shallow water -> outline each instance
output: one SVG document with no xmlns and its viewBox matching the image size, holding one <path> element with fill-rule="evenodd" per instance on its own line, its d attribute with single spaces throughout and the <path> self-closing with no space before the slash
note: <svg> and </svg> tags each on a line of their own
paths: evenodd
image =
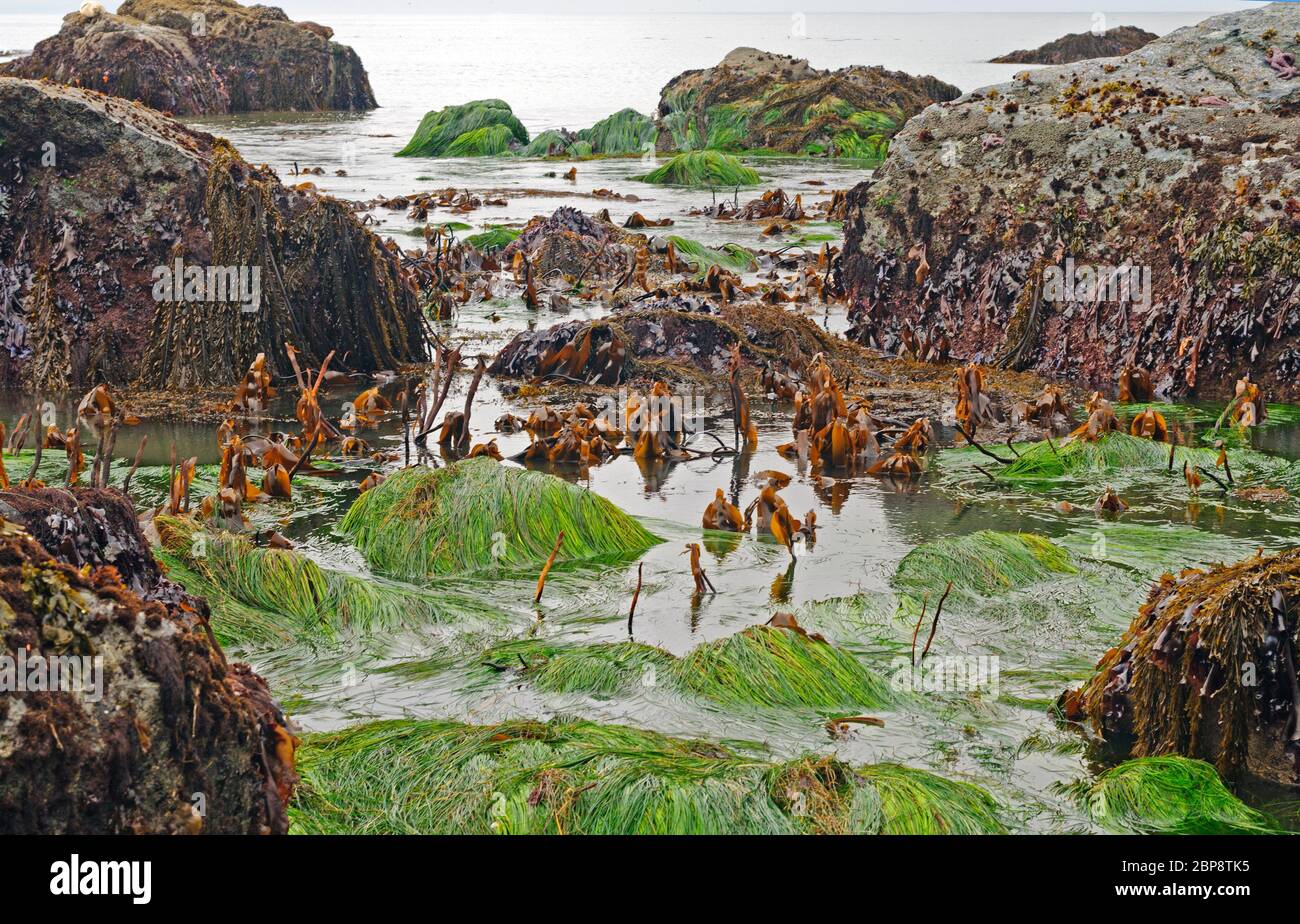
<svg viewBox="0 0 1300 924">
<path fill-rule="evenodd" d="M 789 436 L 790 407 L 758 401 L 753 409 L 761 434 L 756 452 L 646 468 L 627 456 L 586 472 L 556 470 L 613 501 L 667 540 L 641 557 L 644 578 L 631 637 L 678 654 L 790 610 L 887 674 L 914 630 L 894 617 L 892 577 L 906 553 L 924 543 L 986 529 L 1041 532 L 1119 576 L 1108 585 L 1064 585 L 1040 600 L 1013 596 L 1004 609 L 949 614 L 936 639 L 936 655 L 1000 658 L 999 690 L 935 694 L 885 714 L 885 728 L 863 728 L 844 741 L 829 740 L 816 713 L 726 708 L 648 687 L 611 699 L 543 694 L 510 673 L 486 675 L 474 656 L 447 659 L 447 634 L 418 628 L 320 643 L 233 647 L 270 681 L 308 731 L 391 717 L 451 718 L 477 722 L 571 714 L 715 740 L 742 740 L 780 757 L 831 749 L 854 761 L 897 760 L 980 782 L 1010 807 L 1017 830 L 1086 830 L 1087 823 L 1055 787 L 1093 771 L 1080 737 L 1051 720 L 1047 706 L 1064 687 L 1078 683 L 1121 633 L 1159 570 L 1290 545 L 1300 516 L 1296 501 L 1273 507 L 1189 497 L 1181 482 L 1122 485 L 1132 509 L 1121 518 L 1097 517 L 1089 508 L 1099 484 L 1059 485 L 1051 490 L 993 489 L 972 468 L 932 461 L 929 475 L 908 484 L 803 471 L 774 452 Z M 672 234 L 771 248 L 752 225 L 715 222 L 683 214 L 712 200 L 708 192 L 648 187 L 630 178 L 649 169 L 638 159 L 579 162 L 577 183 L 543 175 L 569 166 L 529 159 L 433 160 L 392 158 L 426 109 L 491 95 L 510 101 L 529 129 L 584 126 L 627 104 L 651 111 L 660 85 L 682 69 L 710 64 L 736 44 L 804 54 L 820 67 L 867 61 L 945 77 L 966 89 L 1007 76 L 1019 68 L 978 63 L 978 59 L 1089 27 L 1081 16 L 808 17 L 808 38 L 791 37 L 788 17 L 689 17 L 687 30 L 649 18 L 555 22 L 527 17 L 462 17 L 395 21 L 331 18 L 338 39 L 359 49 L 384 108 L 366 115 L 250 116 L 197 123 L 232 140 L 249 161 L 269 163 L 287 180 L 295 164 L 327 169 L 311 182 L 343 199 L 360 200 L 449 187 L 499 191 L 509 204 L 430 219 L 519 224 L 565 203 L 591 212 L 606 206 L 620 223 L 632 211 L 676 220 Z M 637 580 L 637 560 L 556 569 L 540 608 L 530 602 L 535 575 L 508 575 L 488 586 L 466 578 L 463 590 L 486 595 L 503 616 L 498 637 L 542 636 L 565 641 L 618 641 L 628 638 L 627 607 Z M 700 515 L 718 487 L 743 506 L 758 492 L 753 475 L 768 468 L 795 476 L 783 496 L 795 514 L 816 509 L 819 528 L 815 546 L 797 546 L 797 562 L 769 538 L 709 535 L 702 562 L 719 592 L 696 597 L 682 546 L 701 539 Z M 363 558 L 333 528 L 375 462 L 359 459 L 295 483 L 295 502 L 260 505 L 251 513 L 256 526 L 279 528 L 306 554 L 331 567 L 368 575 Z M 119 435 L 116 481 L 145 433 L 150 443 L 135 485 L 140 503 L 156 503 L 164 496 L 169 449 L 209 466 L 219 458 L 212 426 L 148 422 Z M 448 335 L 473 337 L 473 351 L 492 352 L 523 327 L 600 314 L 598 305 L 537 314 L 511 298 L 464 307 Z M 764 158 L 754 162 L 765 182 L 812 200 L 862 179 L 861 168 L 822 162 Z M 526 417 L 528 403 L 510 400 L 489 377 L 479 389 L 474 415 L 476 442 L 504 410 Z M 1255 447 L 1289 458 L 1300 456 L 1300 426 L 1274 426 L 1250 434 Z M 708 430 L 730 438 L 725 395 L 705 395 Z M 364 435 L 375 449 L 405 452 L 395 420 Z M 413 227 L 403 211 L 374 210 L 379 232 L 401 236 Z M 848 622 L 809 605 L 861 594 Z M 1200 16 L 1124 16 L 1160 32 Z M 286 394 L 264 429 L 296 429 Z M 12 422 L 31 399 L 0 397 L 0 417 Z M 528 443 L 521 434 L 495 437 L 507 457 Z M 356 391 L 332 392 L 322 404 L 332 413 Z M 63 455 L 49 452 L 42 472 L 57 479 Z M 592 198 L 599 187 L 639 197 L 637 201 Z M 75 397 L 55 407 L 59 425 L 72 420 Z M 1164 558 L 1143 527 L 1152 527 L 1170 546 Z M 1201 437 L 1189 417 L 1180 437 L 1192 443 Z M 844 325 L 839 312 L 817 319 L 833 330 Z M 1080 511 L 1063 515 L 1052 504 L 1069 498 Z M 485 68 L 480 50 L 489 38 L 494 60 Z M 463 401 L 463 375 L 446 406 Z"/>
</svg>

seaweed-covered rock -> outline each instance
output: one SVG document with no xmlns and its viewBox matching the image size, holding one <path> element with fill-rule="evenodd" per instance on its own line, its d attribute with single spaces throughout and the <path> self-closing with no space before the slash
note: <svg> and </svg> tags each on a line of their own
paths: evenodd
<svg viewBox="0 0 1300 924">
<path fill-rule="evenodd" d="M 114 567 L 127 587 L 146 598 L 165 578 L 138 524 L 135 509 L 130 499 L 116 489 L 80 488 L 76 489 L 47 488 L 36 490 L 0 490 L 0 517 L 20 525 L 53 556 L 74 567 Z"/>
<path fill-rule="evenodd" d="M 189 116 L 256 111 L 369 110 L 377 105 L 363 66 L 352 48 L 331 41 L 332 29 L 310 22 L 293 22 L 277 7 L 258 5 L 245 7 L 231 0 L 123 0 L 115 16 L 104 11 L 68 13 L 58 34 L 39 42 L 31 54 L 0 66 L 0 73 L 93 88 L 178 115 Z"/>
<path fill-rule="evenodd" d="M 438 470 L 418 466 L 401 470 L 358 497 L 338 527 L 352 538 L 370 565 L 378 571 L 409 582 L 462 575 L 485 569 L 540 566 L 554 552 L 559 562 L 635 556 L 662 541 L 605 498 L 552 475 L 504 465 L 486 457 L 467 459 Z M 564 536 L 556 553 L 556 536 Z"/>
<path fill-rule="evenodd" d="M 1297 648 L 1300 644 L 1297 604 L 1300 599 L 1300 549 L 1273 555 L 1257 555 L 1232 565 L 1163 576 L 1119 643 L 1102 657 L 1093 676 L 1081 689 L 1062 695 L 1063 712 L 1137 757 L 1177 754 L 1209 761 L 1229 780 L 1244 773 L 1290 786 L 1300 786 L 1300 687 L 1297 683 Z"/>
<path fill-rule="evenodd" d="M 612 156 L 638 154 L 653 150 L 659 129 L 650 118 L 632 108 L 625 108 L 597 122 L 589 128 L 573 132 L 564 129 L 543 131 L 517 152 L 523 156 L 541 157 L 567 155 L 573 157 Z"/>
<path fill-rule="evenodd" d="M 1136 50 L 1157 39 L 1158 35 L 1134 26 L 1119 26 L 1096 32 L 1071 33 L 1031 50 L 1021 49 L 992 59 L 991 63 L 1013 63 L 1055 65 L 1072 63 L 1081 60 L 1121 56 Z"/>
<path fill-rule="evenodd" d="M 588 280 L 602 278 L 615 273 L 623 275 L 645 258 L 647 240 L 644 235 L 631 233 L 610 222 L 568 206 L 560 206 L 549 216 L 537 216 L 530 220 L 516 237 L 503 248 L 502 255 L 506 261 L 513 260 L 518 253 L 528 260 L 531 272 L 540 278 L 555 273 L 576 279 L 580 276 Z"/>
<path fill-rule="evenodd" d="M 715 150 L 688 151 L 676 155 L 649 173 L 636 178 L 644 182 L 662 185 L 678 185 L 704 188 L 755 185 L 762 181 L 759 174 L 735 157 Z"/>
<path fill-rule="evenodd" d="M 639 378 L 714 379 L 727 373 L 733 344 L 740 343 L 742 355 L 753 364 L 805 362 L 820 352 L 834 362 L 862 363 L 864 357 L 851 345 L 826 333 L 806 318 L 761 302 L 716 304 L 689 296 L 669 296 L 630 303 L 606 318 L 595 321 L 568 321 L 545 329 L 519 332 L 495 357 L 489 371 L 495 374 L 535 379 L 549 375 L 562 351 L 583 361 L 569 364 L 576 374 L 566 377 L 595 384 L 613 385 Z M 611 367 L 611 356 L 619 360 Z"/>
<path fill-rule="evenodd" d="M 738 150 L 764 149 L 793 154 L 849 157 L 876 160 L 883 156 L 890 138 L 907 119 L 933 102 L 955 99 L 961 91 L 933 77 L 918 77 L 877 67 L 853 66 L 834 71 L 817 70 L 804 60 L 743 47 L 732 50 L 716 67 L 683 72 L 663 88 L 657 114 L 660 151 L 705 149 Z"/>
<path fill-rule="evenodd" d="M 1300 396 L 1300 149 L 1300 82 L 1286 76 L 1299 46 L 1300 6 L 1276 5 L 1219 16 L 1170 34 L 1123 58 L 1025 71 L 1014 80 L 923 110 L 894 138 L 888 157 L 871 181 L 852 190 L 841 275 L 851 299 L 852 334 L 862 342 L 888 346 L 901 330 L 945 328 L 956 356 L 1111 388 L 1126 364 L 1145 368 L 1169 394 L 1225 392 L 1244 370 L 1271 395 Z"/>
<path fill-rule="evenodd" d="M 515 721 L 482 727 L 442 721 L 400 720 L 367 724 L 313 737 L 304 748 L 304 797 L 294 807 L 295 826 L 309 833 L 411 833 L 793 834 L 798 833 L 963 834 L 1005 833 L 1002 808 L 987 791 L 969 783 L 898 764 L 849 765 L 830 757 L 807 756 L 779 762 L 758 759 L 713 742 L 685 740 L 626 726 L 558 719 L 546 723 Z"/>
<path fill-rule="evenodd" d="M 0 77 L 0 129 L 6 154 L 0 166 L 0 190 L 8 209 L 0 234 L 0 381 L 45 391 L 85 388 L 99 381 L 179 388 L 226 385 L 236 382 L 259 353 L 265 353 L 276 375 L 290 374 L 283 342 L 290 340 L 311 365 L 336 349 L 356 372 L 384 369 L 425 357 L 417 292 L 400 265 L 400 254 L 386 248 L 341 202 L 320 195 L 308 184 L 288 189 L 269 170 L 250 167 L 230 145 L 144 107 L 96 92 L 39 81 Z"/>
<path fill-rule="evenodd" d="M 443 157 L 493 156 L 512 152 L 528 144 L 528 131 L 515 116 L 507 103 L 498 99 L 485 99 L 432 111 L 425 115 L 407 145 L 397 152 L 395 156 Z"/>
<path fill-rule="evenodd" d="M 288 823 L 285 811 L 297 780 L 294 769 L 295 740 L 264 682 L 243 664 L 230 664 L 207 628 L 207 605 L 197 598 L 169 602 L 137 596 L 115 566 L 78 566 L 56 559 L 18 523 L 2 518 L 0 530 L 0 674 L 7 686 L 0 698 L 0 833 L 284 833 Z M 145 547 L 134 521 L 120 516 L 131 504 L 113 491 L 48 490 L 4 494 L 5 510 L 21 507 L 25 519 L 35 523 L 42 510 L 53 520 L 67 516 L 69 509 L 100 510 L 129 550 Z M 112 558 L 115 539 L 105 545 L 97 522 L 71 527 L 70 545 Z M 133 583 L 145 583 L 146 569 L 134 568 Z M 148 591 L 157 595 L 165 582 L 156 582 Z M 56 664 L 62 683 L 50 682 Z"/>
</svg>

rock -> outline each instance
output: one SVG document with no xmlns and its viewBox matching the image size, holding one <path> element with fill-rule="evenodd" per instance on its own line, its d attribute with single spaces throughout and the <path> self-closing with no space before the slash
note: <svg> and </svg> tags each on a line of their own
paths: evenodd
<svg viewBox="0 0 1300 924">
<path fill-rule="evenodd" d="M 87 388 L 101 382 L 180 388 L 229 385 L 239 380 L 258 353 L 266 353 L 277 375 L 290 375 L 283 342 L 290 339 L 312 366 L 335 348 L 353 372 L 387 369 L 425 357 L 417 296 L 399 258 L 359 223 L 346 205 L 304 187 L 285 188 L 269 169 L 249 166 L 230 145 L 139 105 L 94 91 L 0 76 L 0 127 L 6 154 L 0 165 L 0 199 L 8 210 L 0 229 L 0 343 L 0 382 L 45 391 Z"/>
<path fill-rule="evenodd" d="M 1245 774 L 1288 786 L 1300 786 L 1300 690 L 1296 678 L 1298 644 L 1295 605 L 1300 589 L 1300 551 L 1292 550 L 1274 555 L 1258 555 L 1232 565 L 1162 576 L 1119 644 L 1104 654 L 1091 678 L 1080 690 L 1063 693 L 1060 705 L 1067 718 L 1085 723 L 1089 730 L 1136 757 L 1175 753 L 1210 761 L 1227 780 Z"/>
<path fill-rule="evenodd" d="M 1113 57 L 1124 55 L 1143 47 L 1158 38 L 1157 34 L 1132 26 L 1112 27 L 1099 34 L 1094 32 L 1072 33 L 1047 43 L 1033 50 L 1018 50 L 992 59 L 991 63 L 1055 64 L 1066 64 L 1088 59 Z"/>
<path fill-rule="evenodd" d="M 1300 398 L 1300 150 L 1300 81 L 1287 80 L 1270 65 L 1270 51 L 1293 46 L 1300 27 L 1300 6 L 1277 4 L 1210 19 L 1162 38 L 1123 58 L 1030 70 L 1015 80 L 924 109 L 897 135 L 876 177 L 851 191 L 840 277 L 851 298 L 851 336 L 892 349 L 901 329 L 947 328 L 954 356 L 1111 389 L 1125 366 L 1145 368 L 1175 395 L 1224 393 L 1247 370 L 1272 398 Z M 1138 267 L 1128 298 L 1122 288 L 1097 293 L 1067 283 L 1086 282 L 1088 271 Z"/>
<path fill-rule="evenodd" d="M 31 55 L 0 66 L 0 73 L 26 78 L 41 78 L 95 89 L 139 102 L 161 111 L 187 116 L 256 111 L 370 110 L 377 105 L 363 66 L 353 49 L 330 41 L 332 30 L 312 22 L 294 23 L 277 7 L 259 5 L 246 7 L 229 0 L 124 0 L 115 15 L 102 12 L 68 14 L 59 33 L 38 43 Z"/>
<path fill-rule="evenodd" d="M 672 382 L 714 380 L 727 375 L 732 345 L 740 342 L 743 357 L 753 365 L 804 363 L 820 351 L 830 360 L 852 364 L 864 363 L 859 349 L 820 330 L 813 322 L 772 305 L 757 302 L 718 305 L 694 296 L 675 295 L 630 303 L 601 321 L 569 321 L 541 330 L 519 332 L 499 353 L 489 368 L 490 373 L 531 379 L 539 377 L 547 360 L 572 343 L 579 354 L 590 356 L 575 377 L 592 384 L 613 385 L 637 379 L 666 379 Z M 609 356 L 626 356 L 611 367 Z"/>
<path fill-rule="evenodd" d="M 508 103 L 498 99 L 484 99 L 429 112 L 424 116 L 411 139 L 395 156 L 439 157 L 494 156 L 520 151 L 528 142 L 528 131 L 514 115 Z"/>
<path fill-rule="evenodd" d="M 918 77 L 877 67 L 855 66 L 833 71 L 815 70 L 806 60 L 738 47 L 713 68 L 687 71 L 673 79 L 663 88 L 657 114 L 660 151 L 683 151 L 707 148 L 726 150 L 767 149 L 786 153 L 880 159 L 891 137 L 908 118 L 932 102 L 957 98 L 960 90 L 933 77 Z"/>
<path fill-rule="evenodd" d="M 590 216 L 575 208 L 562 205 L 549 216 L 532 218 L 519 235 L 502 250 L 503 261 L 508 263 L 520 252 L 529 260 L 533 274 L 539 278 L 555 273 L 575 279 L 586 272 L 585 280 L 589 280 L 627 273 L 647 247 L 645 235 L 631 233 L 606 220 Z"/>
<path fill-rule="evenodd" d="M 9 685 L 0 697 L 0 833 L 285 833 L 288 825 L 285 809 L 297 780 L 293 765 L 296 740 L 263 681 L 243 664 L 230 664 L 206 627 L 207 603 L 187 595 L 171 598 L 162 581 L 147 589 L 155 599 L 141 598 L 112 566 L 77 567 L 56 558 L 18 522 L 0 518 L 0 675 Z M 6 511 L 20 507 L 25 521 L 64 517 L 69 509 L 100 510 L 127 547 L 147 550 L 126 498 L 114 491 L 45 490 L 3 493 Z M 70 665 L 90 665 L 78 684 L 52 690 L 34 689 L 56 656 L 65 680 L 77 677 Z M 116 554 L 93 523 L 71 543 L 110 559 Z"/>
</svg>

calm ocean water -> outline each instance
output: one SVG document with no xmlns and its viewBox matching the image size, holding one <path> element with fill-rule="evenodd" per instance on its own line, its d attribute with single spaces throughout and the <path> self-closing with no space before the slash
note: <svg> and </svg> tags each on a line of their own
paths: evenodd
<svg viewBox="0 0 1300 924">
<path fill-rule="evenodd" d="M 324 16 L 323 21 L 334 29 L 336 40 L 354 46 L 364 62 L 382 109 L 372 117 L 370 128 L 407 136 L 425 111 L 478 98 L 495 97 L 507 100 L 530 131 L 557 127 L 580 128 L 628 105 L 651 114 L 663 84 L 683 70 L 711 66 L 733 47 L 745 45 L 806 58 L 820 68 L 872 63 L 917 74 L 930 73 L 967 90 L 1009 78 L 1019 66 L 986 64 L 988 59 L 1009 50 L 1035 46 L 1068 33 L 1092 29 L 1094 13 L 861 14 L 584 16 L 512 15 L 381 16 Z M 0 49 L 27 49 L 59 28 L 59 16 L 0 16 Z M 1208 13 L 1113 14 L 1106 25 L 1136 25 L 1161 34 L 1203 19 Z"/>
</svg>

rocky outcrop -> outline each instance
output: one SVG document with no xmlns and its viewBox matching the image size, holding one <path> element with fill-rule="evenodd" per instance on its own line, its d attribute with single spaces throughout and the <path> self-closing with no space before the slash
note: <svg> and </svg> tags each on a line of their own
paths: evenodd
<svg viewBox="0 0 1300 924">
<path fill-rule="evenodd" d="M 851 157 L 877 161 L 883 155 L 890 138 L 908 118 L 933 102 L 955 99 L 961 91 L 933 77 L 918 77 L 877 67 L 853 66 L 834 71 L 817 70 L 804 60 L 747 48 L 735 48 L 715 67 L 684 72 L 664 86 L 656 116 L 660 127 L 657 144 L 660 151 L 680 151 L 706 148 L 735 151 L 764 149 L 793 154 Z"/>
<path fill-rule="evenodd" d="M 296 740 L 263 681 L 243 664 L 230 664 L 207 627 L 207 603 L 188 595 L 136 560 L 138 550 L 148 551 L 129 500 L 114 490 L 43 489 L 0 492 L 0 678 L 5 685 L 0 697 L 0 833 L 284 833 L 288 826 L 285 810 L 297 780 L 294 767 Z M 123 570 L 106 563 L 75 567 L 83 554 L 96 561 L 119 560 Z M 78 560 L 64 557 L 71 548 Z"/>
<path fill-rule="evenodd" d="M 1050 64 L 1066 64 L 1088 59 L 1121 56 L 1141 48 L 1158 38 L 1157 34 L 1132 26 L 1119 26 L 1099 32 L 1072 33 L 1031 50 L 1017 50 L 993 59 L 990 63 Z"/>
<path fill-rule="evenodd" d="M 314 365 L 333 349 L 357 372 L 384 369 L 425 357 L 418 296 L 400 264 L 400 256 L 363 227 L 345 204 L 319 194 L 309 183 L 286 188 L 268 168 L 254 168 L 224 141 L 193 131 L 153 110 L 93 91 L 0 76 L 0 134 L 5 139 L 0 171 L 0 340 L 0 381 L 42 391 L 78 389 L 102 382 L 181 388 L 228 385 L 238 380 L 258 353 L 266 353 L 279 376 L 291 373 L 283 343 L 290 340 Z"/>
<path fill-rule="evenodd" d="M 87 87 L 140 102 L 158 110 L 184 116 L 259 111 L 370 110 L 377 105 L 366 74 L 355 51 L 332 41 L 332 30 L 313 22 L 292 22 L 279 8 L 259 5 L 246 7 L 229 0 L 124 0 L 115 15 L 101 11 L 68 13 L 58 34 L 39 42 L 30 55 L 0 66 L 0 73 Z"/>
<path fill-rule="evenodd" d="M 1060 705 L 1066 718 L 1084 723 L 1091 732 L 1137 757 L 1175 753 L 1211 761 L 1226 779 L 1246 774 L 1287 786 L 1300 786 L 1300 686 L 1297 682 L 1297 631 L 1294 605 L 1300 588 L 1300 551 L 1292 550 L 1275 555 L 1259 554 L 1234 565 L 1163 575 L 1118 645 L 1103 654 L 1092 677 L 1080 690 L 1064 693 Z"/>
<path fill-rule="evenodd" d="M 1248 370 L 1269 396 L 1300 399 L 1300 82 L 1294 77 L 1300 5 L 1276 4 L 1217 17 L 1171 34 L 1122 59 L 1039 69 L 922 111 L 894 139 L 887 159 L 872 180 L 852 190 L 840 276 L 851 297 L 852 336 L 893 349 L 904 331 L 946 329 L 955 356 L 1111 388 L 1126 364 L 1149 369 L 1159 390 L 1210 397 L 1231 390 L 1236 375 Z"/>
</svg>

